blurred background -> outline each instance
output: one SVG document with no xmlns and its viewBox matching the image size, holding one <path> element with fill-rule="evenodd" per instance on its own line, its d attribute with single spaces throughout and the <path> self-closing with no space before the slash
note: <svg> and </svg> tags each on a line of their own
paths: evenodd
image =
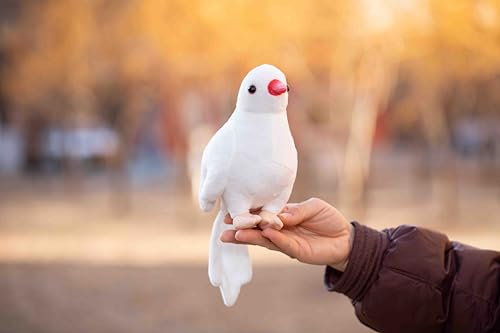
<svg viewBox="0 0 500 333">
<path fill-rule="evenodd" d="M 207 274 L 208 240 L 213 214 L 200 214 L 196 201 L 199 161 L 206 142 L 232 113 L 240 81 L 250 69 L 262 63 L 271 63 L 285 71 L 291 88 L 288 113 L 299 154 L 299 173 L 291 200 L 300 201 L 316 195 L 334 204 L 350 218 L 380 229 L 406 223 L 437 229 L 462 242 L 500 250 L 500 6 L 499 0 L 422 0 L 290 1 L 163 0 L 66 0 L 1 0 L 0 5 L 0 296 L 0 332 L 163 332 L 198 333 L 221 332 L 372 332 L 357 322 L 348 298 L 326 292 L 322 285 L 323 267 L 305 266 L 282 255 L 253 248 L 254 280 L 244 287 L 236 307 L 224 308 L 218 290 L 209 285 Z"/>
</svg>

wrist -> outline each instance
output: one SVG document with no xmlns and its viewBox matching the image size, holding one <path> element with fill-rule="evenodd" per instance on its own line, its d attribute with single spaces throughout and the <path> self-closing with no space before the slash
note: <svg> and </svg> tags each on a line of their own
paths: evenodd
<svg viewBox="0 0 500 333">
<path fill-rule="evenodd" d="M 353 246 L 354 236 L 354 226 L 350 223 L 349 223 L 347 228 L 348 232 L 346 239 L 346 244 L 345 246 L 347 250 L 343 260 L 340 261 L 340 262 L 328 264 L 331 267 L 338 271 L 343 272 L 345 271 L 349 262 L 349 257 Z"/>
</svg>

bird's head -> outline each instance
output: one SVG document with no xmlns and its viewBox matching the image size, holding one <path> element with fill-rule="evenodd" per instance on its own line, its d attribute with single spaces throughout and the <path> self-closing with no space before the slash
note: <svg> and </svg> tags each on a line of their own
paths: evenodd
<svg viewBox="0 0 500 333">
<path fill-rule="evenodd" d="M 286 112 L 286 108 L 288 103 L 288 94 L 289 88 L 284 74 L 277 67 L 267 64 L 263 64 L 253 69 L 246 75 L 241 84 L 238 95 L 237 102 L 237 108 L 247 112 L 264 113 L 273 113 Z"/>
</svg>

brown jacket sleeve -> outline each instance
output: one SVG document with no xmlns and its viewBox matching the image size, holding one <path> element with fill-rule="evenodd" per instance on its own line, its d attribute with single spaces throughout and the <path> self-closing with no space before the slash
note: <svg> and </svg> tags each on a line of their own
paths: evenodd
<svg viewBox="0 0 500 333">
<path fill-rule="evenodd" d="M 342 293 L 351 298 L 358 318 L 366 325 L 380 332 L 424 332 L 428 333 L 439 332 L 467 333 L 500 332 L 500 253 L 492 251 L 478 249 L 449 240 L 445 235 L 418 227 L 404 225 L 397 228 L 380 232 L 354 222 L 355 232 L 353 246 L 346 271 L 341 273 L 328 266 L 325 273 L 325 283 L 328 290 Z"/>
</svg>

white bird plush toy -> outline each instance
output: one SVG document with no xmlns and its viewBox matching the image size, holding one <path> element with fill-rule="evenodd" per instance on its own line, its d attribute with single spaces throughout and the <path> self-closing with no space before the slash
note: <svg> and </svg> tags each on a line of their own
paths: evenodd
<svg viewBox="0 0 500 333">
<path fill-rule="evenodd" d="M 289 199 L 296 176 L 297 166 L 297 153 L 287 119 L 288 87 L 285 75 L 277 67 L 265 64 L 252 69 L 242 81 L 239 91 L 235 110 L 229 119 L 210 140 L 203 153 L 199 194 L 199 206 L 204 211 L 212 210 L 217 200 L 221 199 L 220 209 L 214 222 L 211 236 L 209 254 L 209 278 L 212 285 L 220 287 L 225 306 L 232 306 L 236 302 L 242 285 L 248 283 L 252 277 L 252 266 L 246 245 L 223 243 L 219 240 L 222 232 L 232 227 L 223 223 L 227 212 L 233 218 L 233 228 L 238 229 L 252 228 L 258 226 L 262 228 L 270 227 L 281 229 L 283 225 L 277 215 L 282 209 Z M 258 215 L 249 211 L 260 208 Z"/>
</svg>

